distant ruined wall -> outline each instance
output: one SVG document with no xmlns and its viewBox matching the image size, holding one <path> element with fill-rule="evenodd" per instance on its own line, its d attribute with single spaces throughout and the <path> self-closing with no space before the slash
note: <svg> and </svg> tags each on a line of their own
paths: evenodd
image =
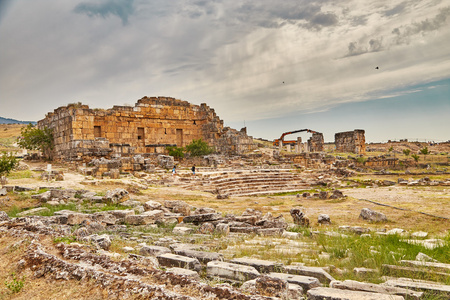
<svg viewBox="0 0 450 300">
<path fill-rule="evenodd" d="M 87 160 L 93 157 L 108 157 L 129 156 L 137 154 L 164 153 L 166 146 L 171 145 L 181 147 L 188 145 L 193 139 L 202 139 L 212 146 L 217 147 L 219 139 L 223 133 L 223 121 L 216 115 L 215 111 L 204 103 L 199 106 L 183 101 L 167 97 L 144 97 L 138 101 L 134 107 L 124 106 L 115 106 L 108 110 L 96 109 L 90 109 L 87 105 L 73 104 L 55 109 L 53 113 L 48 113 L 45 118 L 37 123 L 40 128 L 46 126 L 54 129 L 55 149 L 55 158 L 63 160 Z M 237 153 L 241 148 L 237 145 L 235 148 Z M 221 144 L 220 149 L 229 150 Z"/>
<path fill-rule="evenodd" d="M 365 130 L 353 130 L 355 131 L 341 132 L 335 134 L 335 144 L 337 152 L 347 152 L 359 154 L 363 154 L 366 152 L 365 139 Z"/>
<path fill-rule="evenodd" d="M 313 136 L 308 140 L 308 147 L 310 152 L 319 152 L 323 151 L 324 147 L 324 141 L 323 134 L 321 133 L 315 132 L 311 135 Z"/>
</svg>

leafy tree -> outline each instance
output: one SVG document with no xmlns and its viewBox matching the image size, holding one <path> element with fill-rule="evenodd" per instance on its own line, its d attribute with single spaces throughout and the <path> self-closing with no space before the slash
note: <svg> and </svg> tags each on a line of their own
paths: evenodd
<svg viewBox="0 0 450 300">
<path fill-rule="evenodd" d="M 184 148 L 182 147 L 170 146 L 168 147 L 167 147 L 169 155 L 174 157 L 177 158 L 183 158 L 184 156 Z"/>
<path fill-rule="evenodd" d="M 393 147 L 392 145 L 388 150 L 390 152 L 392 152 L 394 148 Z"/>
<path fill-rule="evenodd" d="M 193 140 L 190 144 L 186 146 L 186 152 L 190 154 L 192 156 L 201 156 L 210 154 L 215 151 L 214 150 L 213 148 L 209 146 L 206 142 L 201 139 L 197 139 L 199 140 Z"/>
<path fill-rule="evenodd" d="M 409 149 L 403 149 L 403 153 L 405 156 L 409 156 L 411 152 L 411 150 Z"/>
<path fill-rule="evenodd" d="M 429 151 L 427 147 L 425 146 L 424 148 L 420 149 L 420 152 L 424 155 L 430 154 L 429 153 Z"/>
<path fill-rule="evenodd" d="M 418 162 L 420 157 L 416 154 L 412 154 L 411 157 L 417 162 Z"/>
<path fill-rule="evenodd" d="M 23 148 L 30 150 L 37 150 L 41 151 L 45 158 L 52 159 L 54 146 L 53 130 L 49 128 L 45 127 L 42 129 L 35 127 L 31 124 L 21 130 L 21 135 L 18 139 L 18 144 Z"/>
<path fill-rule="evenodd" d="M 6 175 L 8 175 L 11 171 L 17 167 L 18 163 L 17 159 L 12 153 L 8 154 L 4 151 L 2 155 L 0 158 L 0 182 L 3 184 L 7 183 L 6 182 Z"/>
</svg>

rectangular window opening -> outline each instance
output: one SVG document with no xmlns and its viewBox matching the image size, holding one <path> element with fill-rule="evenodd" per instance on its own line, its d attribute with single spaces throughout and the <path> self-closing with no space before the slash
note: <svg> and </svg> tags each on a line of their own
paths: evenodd
<svg viewBox="0 0 450 300">
<path fill-rule="evenodd" d="M 101 126 L 94 126 L 94 137 L 101 137 Z"/>
<path fill-rule="evenodd" d="M 138 127 L 138 137 L 137 135 L 138 140 L 142 140 L 146 139 L 144 137 L 144 128 L 140 127 Z"/>
</svg>

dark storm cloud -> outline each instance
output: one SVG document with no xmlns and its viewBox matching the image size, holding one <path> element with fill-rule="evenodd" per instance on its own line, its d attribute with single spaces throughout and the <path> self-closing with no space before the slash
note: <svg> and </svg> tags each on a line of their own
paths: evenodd
<svg viewBox="0 0 450 300">
<path fill-rule="evenodd" d="M 133 14 L 134 10 L 133 4 L 134 0 L 103 0 L 96 3 L 88 3 L 84 2 L 77 5 L 73 10 L 77 13 L 86 14 L 91 17 L 98 16 L 105 18 L 110 15 L 114 15 L 120 18 L 124 25 L 128 24 L 128 20 L 129 16 Z"/>
</svg>

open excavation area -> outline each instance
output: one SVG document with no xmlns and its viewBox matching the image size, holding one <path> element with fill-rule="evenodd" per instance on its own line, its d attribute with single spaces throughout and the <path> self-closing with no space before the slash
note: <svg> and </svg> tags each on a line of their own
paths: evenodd
<svg viewBox="0 0 450 300">
<path fill-rule="evenodd" d="M 263 141 L 247 136 L 245 128 L 239 131 L 224 127 L 212 109 L 204 105 L 198 107 L 172 99 L 142 98 L 134 109 L 120 108 L 104 111 L 94 111 L 80 104 L 59 108 L 38 123 L 54 129 L 55 147 L 52 161 L 43 160 L 35 150 L 27 153 L 7 176 L 0 192 L 0 299 L 334 299 L 450 299 L 450 202 L 449 143 L 433 144 L 403 141 L 380 144 L 366 144 L 363 129 L 337 134 L 334 143 L 324 143 L 322 134 L 311 130 L 312 137 L 305 143 L 299 138 L 294 141 Z M 20 125 L 2 125 L 0 141 L 2 150 L 19 154 L 23 152 L 13 144 L 20 131 Z M 202 138 L 217 151 L 206 155 L 193 155 L 191 141 Z M 181 147 L 192 151 L 185 156 L 169 152 Z M 155 120 L 158 114 L 165 114 L 167 118 Z"/>
</svg>

